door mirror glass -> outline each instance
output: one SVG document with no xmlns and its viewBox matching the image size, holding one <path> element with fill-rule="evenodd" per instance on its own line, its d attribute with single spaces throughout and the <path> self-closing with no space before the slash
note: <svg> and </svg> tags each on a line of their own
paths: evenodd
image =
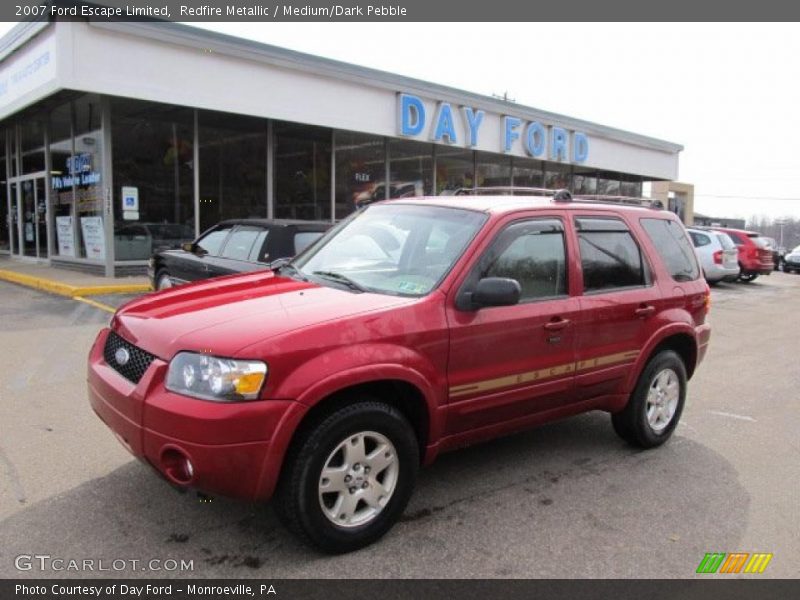
<svg viewBox="0 0 800 600">
<path fill-rule="evenodd" d="M 486 277 L 478 281 L 476 288 L 472 295 L 471 301 L 474 308 L 515 305 L 519 303 L 521 294 L 521 286 L 516 280 L 508 278 L 496 277 Z"/>
<path fill-rule="evenodd" d="M 181 244 L 181 249 L 187 252 L 191 253 L 195 253 L 197 249 L 195 246 L 194 242 L 185 242 Z"/>
</svg>

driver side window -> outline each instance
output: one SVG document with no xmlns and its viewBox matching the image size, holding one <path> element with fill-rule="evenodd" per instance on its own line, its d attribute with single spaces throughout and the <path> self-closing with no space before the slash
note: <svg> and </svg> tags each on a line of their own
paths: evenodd
<svg viewBox="0 0 800 600">
<path fill-rule="evenodd" d="M 480 277 L 498 277 L 514 279 L 520 284 L 521 290 L 520 302 L 530 301 L 567 295 L 567 282 L 565 240 L 563 227 L 560 221 L 553 219 L 540 219 L 513 223 L 499 234 L 481 264 Z"/>
</svg>

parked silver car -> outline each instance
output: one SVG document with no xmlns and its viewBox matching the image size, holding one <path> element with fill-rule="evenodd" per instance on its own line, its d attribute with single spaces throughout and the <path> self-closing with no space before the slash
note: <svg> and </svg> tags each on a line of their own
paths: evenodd
<svg viewBox="0 0 800 600">
<path fill-rule="evenodd" d="M 800 272 L 800 246 L 797 246 L 790 252 L 786 254 L 783 258 L 783 270 L 788 273 L 795 272 Z"/>
<path fill-rule="evenodd" d="M 723 232 L 706 229 L 688 228 L 688 232 L 692 241 L 706 280 L 711 284 L 721 281 L 735 281 L 738 277 L 740 269 L 738 263 L 738 252 L 736 246 L 728 235 Z"/>
</svg>

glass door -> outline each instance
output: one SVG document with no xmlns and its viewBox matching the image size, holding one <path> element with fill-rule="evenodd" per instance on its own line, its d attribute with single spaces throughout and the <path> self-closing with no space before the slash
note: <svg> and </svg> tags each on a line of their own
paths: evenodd
<svg viewBox="0 0 800 600">
<path fill-rule="evenodd" d="M 22 240 L 23 255 L 31 257 L 44 258 L 48 257 L 47 239 L 45 179 L 40 177 L 23 180 L 21 184 L 21 198 Z"/>
</svg>

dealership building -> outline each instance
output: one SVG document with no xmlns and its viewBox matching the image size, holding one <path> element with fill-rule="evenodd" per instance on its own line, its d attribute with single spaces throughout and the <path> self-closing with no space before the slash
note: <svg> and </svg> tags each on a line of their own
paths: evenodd
<svg viewBox="0 0 800 600">
<path fill-rule="evenodd" d="M 575 193 L 641 197 L 644 188 L 662 191 L 670 207 L 690 221 L 692 206 L 667 190 L 677 177 L 680 145 L 462 90 L 171 23 L 52 20 L 19 24 L 0 40 L 0 254 L 109 276 L 142 273 L 153 249 L 186 241 L 224 218 L 250 217 L 334 221 L 349 215 L 357 205 L 379 199 L 423 195 L 441 195 L 476 186 L 512 186 L 568 188 Z"/>
</svg>

